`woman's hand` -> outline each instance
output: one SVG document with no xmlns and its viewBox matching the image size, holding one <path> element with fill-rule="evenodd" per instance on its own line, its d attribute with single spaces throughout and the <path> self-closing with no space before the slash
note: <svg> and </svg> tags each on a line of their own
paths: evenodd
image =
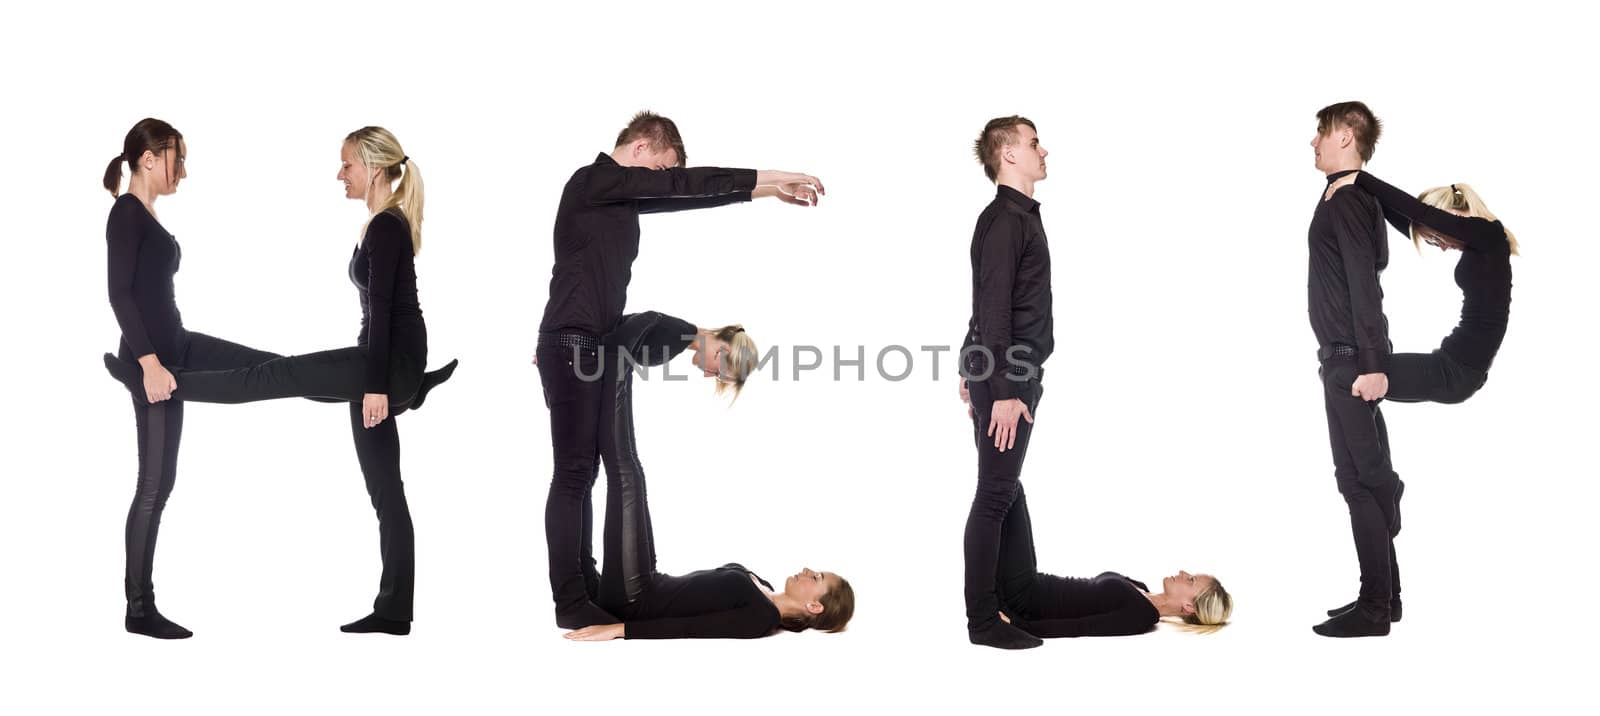
<svg viewBox="0 0 1600 716">
<path fill-rule="evenodd" d="M 362 412 L 364 417 L 365 427 L 370 429 L 376 426 L 389 416 L 388 395 L 368 393 L 364 395 Z"/>
<path fill-rule="evenodd" d="M 1004 623 L 1008 624 L 1012 623 L 1009 617 L 1002 611 L 1001 612 L 997 612 L 1000 618 Z"/>
<path fill-rule="evenodd" d="M 1330 184 L 1325 194 L 1325 198 L 1331 197 L 1338 189 L 1355 183 L 1356 179 L 1360 172 L 1356 171 L 1342 177 Z"/>
<path fill-rule="evenodd" d="M 805 206 L 815 206 L 821 195 L 825 194 L 825 190 L 820 180 L 813 176 L 800 173 L 771 170 L 759 170 L 757 174 L 757 189 L 752 191 L 752 198 L 758 198 L 762 196 L 776 196 L 787 203 Z M 776 194 L 760 190 L 769 187 L 776 189 Z"/>
<path fill-rule="evenodd" d="M 618 623 L 616 624 L 594 625 L 569 632 L 563 636 L 568 640 L 585 641 L 606 641 L 624 637 L 624 624 Z"/>
<path fill-rule="evenodd" d="M 160 363 L 156 355 L 152 353 L 140 357 L 139 362 L 143 369 L 143 382 L 148 402 L 153 403 L 164 401 L 170 399 L 172 392 L 177 388 L 174 376 Z"/>
</svg>

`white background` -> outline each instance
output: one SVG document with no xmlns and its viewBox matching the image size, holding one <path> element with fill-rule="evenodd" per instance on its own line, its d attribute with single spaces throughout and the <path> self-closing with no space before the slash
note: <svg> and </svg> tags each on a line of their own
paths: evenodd
<svg viewBox="0 0 1600 716">
<path fill-rule="evenodd" d="M 1253 713 L 1575 707 L 1594 632 L 1592 413 L 1595 117 L 1591 25 L 1536 4 L 1390 6 L 1349 2 L 1287 7 L 836 4 L 596 5 L 591 9 L 311 5 L 10 7 L 3 32 L 5 308 L 4 518 L 0 520 L 0 709 L 9 713 L 547 712 L 547 706 L 658 713 L 751 708 L 789 712 L 1115 708 Z M 812 211 L 771 202 L 647 219 L 628 309 L 666 311 L 706 326 L 741 320 L 761 344 L 782 346 L 784 379 L 758 379 L 730 411 L 700 381 L 640 384 L 636 409 L 664 571 L 681 572 L 737 560 L 774 579 L 806 565 L 849 576 L 861 600 L 848 633 L 783 635 L 754 642 L 566 643 L 552 624 L 541 519 L 550 468 L 547 416 L 530 356 L 548 285 L 552 218 L 562 184 L 643 107 L 677 119 L 693 163 L 800 170 L 823 177 L 829 195 Z M 197 632 L 188 642 L 160 643 L 121 632 L 122 527 L 136 472 L 129 401 L 98 364 L 119 335 L 105 296 L 101 171 L 131 124 L 148 115 L 170 120 L 188 138 L 189 179 L 156 206 L 184 249 L 178 299 L 188 328 L 286 353 L 350 345 L 360 314 L 344 265 L 365 213 L 334 181 L 341 137 L 365 123 L 393 129 L 427 182 L 425 249 L 417 260 L 434 364 L 460 357 L 456 378 L 400 423 L 419 554 L 415 632 L 405 639 L 340 635 L 334 627 L 367 613 L 378 576 L 377 529 L 350 446 L 345 409 L 302 402 L 188 407 L 179 478 L 161 532 L 157 580 L 162 610 Z M 1402 559 L 1407 613 L 1390 638 L 1331 642 L 1307 629 L 1358 587 L 1345 508 L 1334 487 L 1305 304 L 1306 228 L 1323 183 L 1309 149 L 1317 108 L 1342 99 L 1366 100 L 1387 125 L 1371 170 L 1407 190 L 1470 182 L 1522 240 L 1510 329 L 1485 390 L 1463 406 L 1386 406 L 1396 468 L 1409 484 Z M 969 647 L 963 632 L 960 537 L 974 482 L 974 448 L 945 355 L 937 382 L 923 353 L 910 380 L 833 381 L 825 369 L 791 380 L 788 347 L 959 345 L 968 315 L 970 226 L 993 192 L 969 150 L 986 119 L 1017 112 L 1037 122 L 1052 172 L 1037 190 L 1052 243 L 1057 343 L 1025 471 L 1042 569 L 1073 576 L 1113 569 L 1152 582 L 1180 568 L 1217 573 L 1237 598 L 1235 623 L 1217 635 L 1058 640 L 1022 654 Z M 1451 256 L 1421 255 L 1394 236 L 1385 304 L 1398 350 L 1431 351 L 1460 310 Z"/>
</svg>

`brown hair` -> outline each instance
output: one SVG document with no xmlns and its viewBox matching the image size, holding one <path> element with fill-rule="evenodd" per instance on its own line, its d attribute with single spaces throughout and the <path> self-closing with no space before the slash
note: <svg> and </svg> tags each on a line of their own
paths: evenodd
<svg viewBox="0 0 1600 716">
<path fill-rule="evenodd" d="M 152 118 L 145 118 L 133 126 L 126 135 L 122 153 L 113 158 L 108 165 L 103 178 L 103 186 L 114 197 L 118 196 L 121 179 L 121 163 L 125 161 L 129 164 L 131 174 L 139 173 L 138 160 L 147 150 L 158 155 L 170 148 L 176 150 L 182 138 L 181 134 L 167 122 Z M 170 177 L 172 169 L 171 163 L 167 163 L 167 171 Z"/>
<path fill-rule="evenodd" d="M 815 629 L 829 633 L 836 633 L 844 630 L 852 616 L 855 604 L 853 589 L 847 580 L 835 573 L 838 583 L 836 587 L 830 589 L 818 599 L 824 610 L 819 614 L 806 613 L 800 616 L 782 617 L 781 626 L 788 631 L 799 632 L 808 629 Z"/>
<path fill-rule="evenodd" d="M 1326 135 L 1338 128 L 1347 128 L 1352 131 L 1360 157 L 1363 162 L 1370 161 L 1382 130 L 1382 123 L 1364 103 L 1357 101 L 1349 101 L 1330 105 L 1317 112 L 1319 135 Z"/>
<path fill-rule="evenodd" d="M 677 166 L 682 167 L 687 165 L 685 148 L 677 127 L 673 121 L 648 110 L 643 110 L 634 115 L 626 127 L 619 133 L 614 146 L 619 147 L 640 139 L 648 139 L 652 148 L 659 151 L 670 148 L 675 151 L 677 158 Z"/>
<path fill-rule="evenodd" d="M 1025 125 L 1037 131 L 1036 127 L 1032 121 L 1019 115 L 990 119 L 974 145 L 974 152 L 979 162 L 983 165 L 986 176 L 992 181 L 996 181 L 1000 163 L 1000 149 L 1008 144 L 1015 144 L 1021 139 L 1016 128 L 1020 125 Z"/>
</svg>

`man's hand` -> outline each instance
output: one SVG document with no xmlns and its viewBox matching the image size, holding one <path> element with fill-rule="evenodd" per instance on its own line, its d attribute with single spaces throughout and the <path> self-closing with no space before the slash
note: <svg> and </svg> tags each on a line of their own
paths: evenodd
<svg viewBox="0 0 1600 716">
<path fill-rule="evenodd" d="M 825 194 L 825 189 L 818 178 L 800 173 L 771 170 L 759 170 L 757 174 L 757 188 L 752 191 L 752 198 L 767 196 L 775 196 L 788 203 L 804 206 L 815 206 L 821 195 Z"/>
<path fill-rule="evenodd" d="M 1371 373 L 1359 375 L 1351 386 L 1351 395 L 1369 402 L 1381 399 L 1386 395 L 1388 388 L 1388 380 L 1385 373 Z"/>
<path fill-rule="evenodd" d="M 1002 453 L 1014 447 L 1019 418 L 1024 419 L 1030 424 L 1034 422 L 1030 412 L 1020 399 L 1013 398 L 994 402 L 991 412 L 988 435 L 994 438 L 994 445 Z"/>
</svg>

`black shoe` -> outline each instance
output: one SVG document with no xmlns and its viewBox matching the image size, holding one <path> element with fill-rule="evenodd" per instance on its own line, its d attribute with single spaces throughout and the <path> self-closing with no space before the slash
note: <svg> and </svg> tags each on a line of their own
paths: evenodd
<svg viewBox="0 0 1600 716">
<path fill-rule="evenodd" d="M 988 626 L 977 630 L 969 630 L 969 640 L 974 644 L 993 647 L 1001 649 L 1016 650 L 1033 648 L 1043 645 L 1043 640 L 1015 626 L 997 619 Z"/>
<path fill-rule="evenodd" d="M 564 629 L 579 629 L 590 626 L 621 623 L 622 621 L 592 602 L 586 600 L 577 607 L 556 613 L 556 622 L 558 627 Z"/>
<path fill-rule="evenodd" d="M 122 360 L 109 353 L 103 353 L 103 361 L 108 372 L 138 398 L 143 399 L 147 397 L 144 390 L 142 370 L 138 364 Z"/>
<path fill-rule="evenodd" d="M 1401 621 L 1402 613 L 1402 601 L 1397 597 L 1390 601 L 1390 621 L 1393 623 Z M 1338 616 L 1354 608 L 1359 604 L 1356 600 L 1334 609 L 1327 610 L 1328 616 L 1333 617 Z"/>
<path fill-rule="evenodd" d="M 374 613 L 354 622 L 341 626 L 340 631 L 346 633 L 381 633 L 399 636 L 409 635 L 412 624 L 408 621 L 395 621 L 381 617 Z"/>
<path fill-rule="evenodd" d="M 1321 624 L 1311 627 L 1315 633 L 1322 636 L 1338 638 L 1346 638 L 1380 636 L 1387 636 L 1390 632 L 1389 614 L 1369 615 L 1365 609 L 1359 606 L 1331 618 Z"/>
<path fill-rule="evenodd" d="M 144 615 L 139 617 L 129 616 L 125 617 L 125 629 L 130 633 L 143 635 L 158 639 L 184 639 L 192 637 L 193 633 L 189 630 L 164 617 L 151 605 L 144 609 Z"/>
<path fill-rule="evenodd" d="M 416 394 L 413 398 L 409 407 L 413 410 L 419 409 L 422 405 L 426 396 L 432 389 L 445 382 L 451 377 L 458 364 L 458 360 L 452 359 L 443 367 L 433 371 L 426 372 L 423 376 Z"/>
</svg>

